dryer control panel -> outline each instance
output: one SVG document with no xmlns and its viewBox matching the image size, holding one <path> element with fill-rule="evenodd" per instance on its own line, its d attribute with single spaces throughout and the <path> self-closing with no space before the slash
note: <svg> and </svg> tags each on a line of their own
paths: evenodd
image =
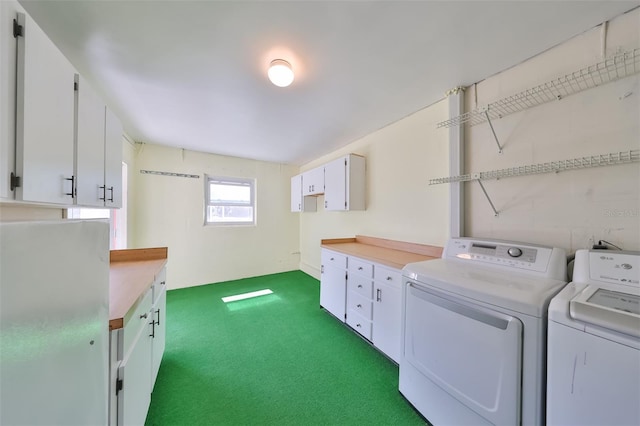
<svg viewBox="0 0 640 426">
<path fill-rule="evenodd" d="M 532 272 L 547 272 L 551 264 L 555 267 L 563 268 L 562 263 L 566 264 L 565 254 L 563 250 L 549 247 L 498 240 L 481 240 L 469 238 L 454 238 L 449 240 L 442 257 L 471 262 L 476 262 L 503 267 L 515 268 Z"/>
</svg>

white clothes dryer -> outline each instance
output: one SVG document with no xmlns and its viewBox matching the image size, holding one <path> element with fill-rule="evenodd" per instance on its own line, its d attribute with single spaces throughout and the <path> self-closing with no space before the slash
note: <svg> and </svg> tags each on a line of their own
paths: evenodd
<svg viewBox="0 0 640 426">
<path fill-rule="evenodd" d="M 549 308 L 548 340 L 547 425 L 640 425 L 640 252 L 601 250 L 578 250 L 575 256 L 573 282 L 566 286 L 552 301 Z"/>
<path fill-rule="evenodd" d="M 403 346 L 399 366 L 399 391 L 430 422 L 436 425 L 537 425 L 544 424 L 546 331 L 546 318 L 549 301 L 566 285 L 566 252 L 561 249 L 507 241 L 456 238 L 449 240 L 440 259 L 410 264 L 403 269 Z"/>
</svg>

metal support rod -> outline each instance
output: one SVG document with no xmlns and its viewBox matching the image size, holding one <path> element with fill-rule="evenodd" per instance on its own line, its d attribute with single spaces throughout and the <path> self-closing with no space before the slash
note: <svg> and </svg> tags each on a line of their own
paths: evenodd
<svg viewBox="0 0 640 426">
<path fill-rule="evenodd" d="M 488 109 L 484 111 L 491 130 L 493 134 L 494 138 L 499 149 L 499 153 L 502 153 L 502 147 L 499 142 L 495 131 L 491 121 L 488 113 Z"/>
<path fill-rule="evenodd" d="M 497 217 L 499 214 L 491 200 L 487 192 L 480 179 L 476 179 L 479 184 L 482 190 L 490 205 L 494 212 L 494 215 Z"/>
</svg>

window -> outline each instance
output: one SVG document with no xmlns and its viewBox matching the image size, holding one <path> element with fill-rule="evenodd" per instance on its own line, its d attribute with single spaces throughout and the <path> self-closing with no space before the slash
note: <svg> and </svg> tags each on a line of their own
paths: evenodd
<svg viewBox="0 0 640 426">
<path fill-rule="evenodd" d="M 255 180 L 251 179 L 206 176 L 205 199 L 205 224 L 214 225 L 253 225 L 256 223 L 255 188 Z"/>
</svg>

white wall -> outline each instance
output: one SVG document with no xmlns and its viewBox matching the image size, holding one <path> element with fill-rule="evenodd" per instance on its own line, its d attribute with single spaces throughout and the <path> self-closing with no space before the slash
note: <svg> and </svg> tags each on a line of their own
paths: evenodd
<svg viewBox="0 0 640 426">
<path fill-rule="evenodd" d="M 570 251 L 590 247 L 594 240 L 604 239 L 629 250 L 640 250 L 640 163 L 487 181 L 485 186 L 500 215 L 496 217 L 477 183 L 466 183 L 466 235 L 526 241 L 562 247 Z M 493 121 L 494 128 L 504 148 L 503 154 L 499 154 L 488 123 L 477 125 L 466 129 L 466 172 L 479 172 L 635 149 L 640 149 L 640 79 L 637 75 Z M 601 61 L 601 28 L 595 28 L 523 63 L 479 83 L 466 92 L 466 110 L 492 102 Z M 640 47 L 640 8 L 609 22 L 606 40 L 607 54 Z"/>
<path fill-rule="evenodd" d="M 135 181 L 135 213 L 129 231 L 133 240 L 131 246 L 142 248 L 147 247 L 168 246 L 169 257 L 167 270 L 169 288 L 179 288 L 298 269 L 299 220 L 297 215 L 290 212 L 290 178 L 298 172 L 298 167 L 195 152 L 146 144 L 138 147 L 134 167 L 129 170 Z M 204 226 L 204 173 L 213 175 L 255 178 L 257 182 L 257 226 L 226 227 Z M 140 174 L 140 169 L 200 175 L 199 179 Z"/>
<path fill-rule="evenodd" d="M 448 130 L 436 128 L 436 123 L 448 118 L 448 100 L 443 100 L 414 114 L 373 133 L 339 150 L 303 166 L 302 171 L 316 167 L 347 153 L 363 155 L 366 160 L 366 210 L 345 212 L 323 211 L 324 201 L 322 196 L 318 197 L 318 212 L 300 213 L 300 244 L 301 258 L 300 269 L 319 279 L 320 273 L 320 240 L 328 238 L 352 237 L 357 234 L 432 245 L 442 245 L 447 241 L 449 230 L 449 189 L 445 186 L 428 186 L 428 179 L 448 174 Z"/>
</svg>

